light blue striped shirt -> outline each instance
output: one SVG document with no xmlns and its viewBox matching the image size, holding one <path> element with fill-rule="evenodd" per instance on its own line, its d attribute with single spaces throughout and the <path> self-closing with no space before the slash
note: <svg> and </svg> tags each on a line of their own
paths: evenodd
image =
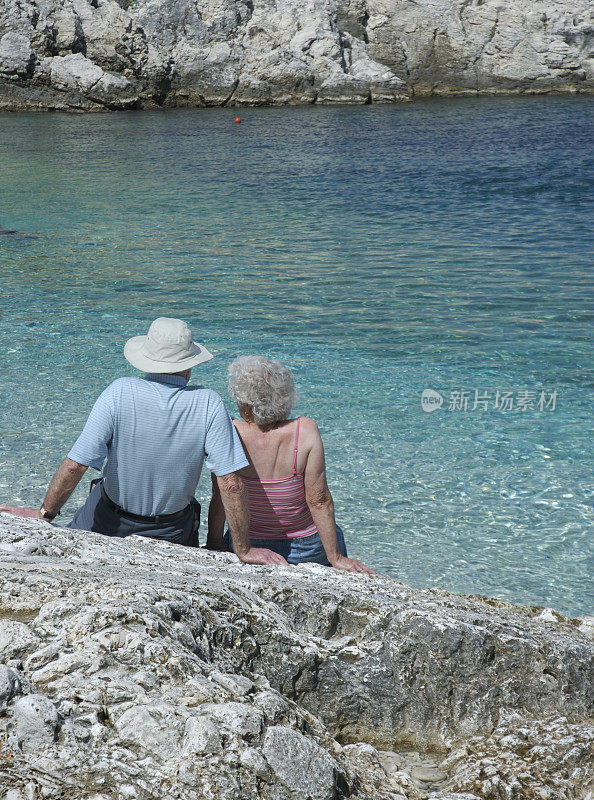
<svg viewBox="0 0 594 800">
<path fill-rule="evenodd" d="M 204 461 L 210 471 L 219 476 L 234 472 L 248 465 L 241 443 L 221 398 L 215 392 L 200 386 L 189 386 L 181 376 L 161 374 L 148 374 L 143 378 L 128 377 L 117 379 L 104 390 L 95 403 L 81 434 L 67 456 L 74 461 L 103 471 L 105 491 L 113 501 L 129 512 L 148 516 L 173 513 L 187 506 L 194 495 Z"/>
</svg>

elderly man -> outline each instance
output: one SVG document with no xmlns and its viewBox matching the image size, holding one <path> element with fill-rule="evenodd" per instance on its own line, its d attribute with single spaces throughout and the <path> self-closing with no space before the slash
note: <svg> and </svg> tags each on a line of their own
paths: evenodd
<svg viewBox="0 0 594 800">
<path fill-rule="evenodd" d="M 68 527 L 122 537 L 135 534 L 191 546 L 198 545 L 194 494 L 204 462 L 216 477 L 233 537 L 234 551 L 242 562 L 255 564 L 286 563 L 284 559 L 268 549 L 250 547 L 248 534 L 249 516 L 242 479 L 236 473 L 249 464 L 235 429 L 221 399 L 214 391 L 198 386 L 188 386 L 191 368 L 214 357 L 204 347 L 194 341 L 189 327 L 180 319 L 160 318 L 152 323 L 146 336 L 136 336 L 127 341 L 123 354 L 132 365 L 146 373 L 143 378 L 129 377 L 116 379 L 98 398 L 80 436 L 52 479 L 40 510 L 0 506 L 0 511 L 51 521 L 56 517 L 89 466 L 103 471 L 103 478 L 93 488 L 85 504 L 77 512 Z"/>
</svg>

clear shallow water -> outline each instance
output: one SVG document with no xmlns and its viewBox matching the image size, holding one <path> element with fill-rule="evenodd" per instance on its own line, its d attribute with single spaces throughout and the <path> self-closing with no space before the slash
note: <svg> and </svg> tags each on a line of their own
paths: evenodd
<svg viewBox="0 0 594 800">
<path fill-rule="evenodd" d="M 245 109 L 242 126 L 233 125 L 234 109 L 87 116 L 0 115 L 0 225 L 32 235 L 1 235 L 0 494 L 2 501 L 38 505 L 54 470 L 78 434 L 97 393 L 115 376 L 134 373 L 121 354 L 125 338 L 145 331 L 152 318 L 165 314 L 185 318 L 217 358 L 196 370 L 192 379 L 219 390 L 232 410 L 223 379 L 227 362 L 240 353 L 261 352 L 281 359 L 294 369 L 300 392 L 298 412 L 316 417 L 322 429 L 338 519 L 347 533 L 351 553 L 404 582 L 554 607 L 568 614 L 593 613 L 592 342 L 592 189 L 594 174 L 593 97 L 438 100 L 389 107 Z M 495 391 L 512 391 L 515 404 L 520 390 L 557 392 L 555 409 L 493 410 Z M 424 414 L 419 397 L 426 387 L 444 396 L 442 409 Z M 448 410 L 451 391 L 469 391 L 468 411 Z M 492 395 L 486 409 L 473 408 L 474 390 Z M 86 492 L 86 479 L 65 510 L 72 511 Z M 209 483 L 204 475 L 197 494 L 207 504 Z"/>
</svg>

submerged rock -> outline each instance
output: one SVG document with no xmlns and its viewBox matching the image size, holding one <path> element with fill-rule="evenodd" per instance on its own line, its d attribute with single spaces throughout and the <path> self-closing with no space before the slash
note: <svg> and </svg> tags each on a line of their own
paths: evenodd
<svg viewBox="0 0 594 800">
<path fill-rule="evenodd" d="M 105 108 L 263 104 L 388 102 L 423 95 L 498 93 L 593 92 L 594 85 L 594 13 L 590 0 L 555 0 L 544 5 L 522 0 L 503 4 L 496 0 L 309 0 L 287 3 L 263 0 L 141 0 L 0 0 L 0 108 L 95 110 Z"/>
<path fill-rule="evenodd" d="M 349 797 L 364 800 L 460 800 L 526 798 L 577 800 L 593 790 L 594 643 L 587 619 L 573 620 L 497 601 L 408 588 L 392 579 L 342 573 L 315 565 L 263 567 L 241 565 L 233 555 L 195 550 L 133 537 L 123 540 L 56 528 L 45 523 L 0 515 L 0 785 L 15 798 L 128 798 L 170 800 L 335 800 Z"/>
</svg>

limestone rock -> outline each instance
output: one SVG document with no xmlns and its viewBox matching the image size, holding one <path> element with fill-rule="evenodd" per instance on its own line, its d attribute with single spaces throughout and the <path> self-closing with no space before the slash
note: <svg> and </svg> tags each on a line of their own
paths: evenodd
<svg viewBox="0 0 594 800">
<path fill-rule="evenodd" d="M 0 664 L 0 714 L 5 709 L 9 700 L 20 694 L 21 686 L 21 682 L 18 675 L 14 670 L 7 667 L 3 664 Z"/>
<path fill-rule="evenodd" d="M 218 725 L 210 719 L 198 717 L 191 717 L 186 721 L 183 745 L 183 753 L 189 755 L 221 754 L 222 750 L 221 739 Z"/>
<path fill-rule="evenodd" d="M 90 100 L 112 107 L 124 107 L 134 104 L 136 100 L 131 83 L 123 76 L 106 72 L 80 53 L 58 56 L 51 59 L 50 76 L 52 86 L 59 90 L 68 90 L 79 92 Z"/>
<path fill-rule="evenodd" d="M 37 636 L 30 630 L 29 626 L 17 620 L 2 618 L 2 614 L 0 614 L 0 658 L 5 662 L 18 656 L 22 656 L 30 650 L 34 645 L 38 644 L 39 640 Z"/>
<path fill-rule="evenodd" d="M 35 55 L 31 47 L 31 42 L 27 36 L 13 31 L 7 31 L 0 39 L 0 74 L 7 76 L 24 78 L 29 77 L 32 73 L 35 60 Z"/>
<path fill-rule="evenodd" d="M 185 0 L 0 0 L 0 78 L 0 108 L 71 108 L 90 109 L 131 107 L 311 103 L 352 103 L 387 102 L 425 95 L 496 93 L 592 92 L 594 88 L 594 11 L 589 0 L 553 0 L 542 7 L 527 0 L 513 0 L 505 5 L 496 0 L 310 0 L 301 3 L 272 0 L 205 0 L 199 4 Z"/>
<path fill-rule="evenodd" d="M 12 707 L 12 725 L 13 735 L 21 749 L 28 751 L 35 751 L 46 747 L 56 740 L 59 723 L 58 713 L 53 703 L 46 696 L 39 694 L 31 694 L 17 700 Z"/>
<path fill-rule="evenodd" d="M 277 779 L 288 789 L 290 793 L 308 797 L 312 800 L 333 800 L 335 793 L 335 762 L 323 749 L 299 732 L 279 726 L 271 726 L 266 733 L 262 748 L 263 754 Z"/>
<path fill-rule="evenodd" d="M 124 540 L 56 528 L 41 522 L 0 515 L 0 773 L 2 789 L 16 797 L 110 800 L 115 785 L 121 798 L 184 800 L 293 800 L 350 797 L 354 800 L 505 800 L 526 797 L 573 800 L 594 791 L 592 771 L 594 688 L 594 645 L 590 618 L 569 620 L 552 610 L 517 607 L 500 601 L 458 596 L 437 590 L 414 590 L 387 578 L 342 573 L 315 565 L 263 567 L 241 565 L 233 555 L 194 550 L 134 537 Z"/>
<path fill-rule="evenodd" d="M 103 75 L 103 70 L 88 59 L 83 54 L 78 53 L 60 57 L 53 58 L 51 64 L 51 80 L 53 85 L 59 89 L 76 89 L 89 90 L 97 84 Z"/>
</svg>

